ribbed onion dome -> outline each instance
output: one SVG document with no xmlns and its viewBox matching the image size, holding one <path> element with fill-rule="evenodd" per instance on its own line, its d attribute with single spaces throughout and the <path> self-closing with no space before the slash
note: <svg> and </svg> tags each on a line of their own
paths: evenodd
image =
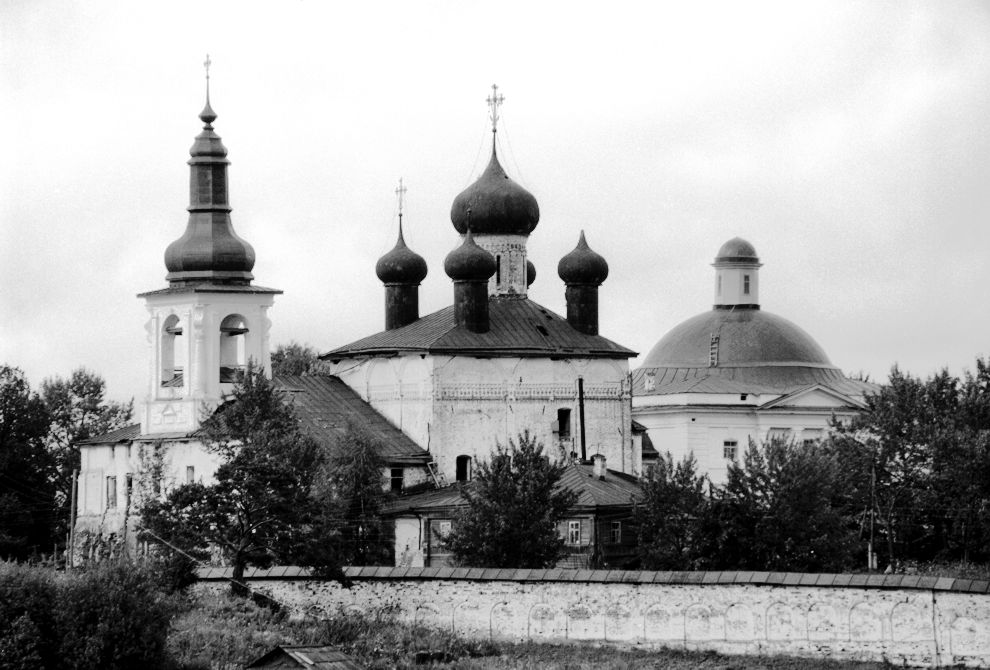
<svg viewBox="0 0 990 670">
<path fill-rule="evenodd" d="M 404 240 L 401 224 L 400 223 L 398 238 L 395 247 L 378 260 L 376 266 L 376 274 L 381 281 L 386 284 L 419 284 L 427 275 L 428 271 L 425 259 L 407 247 Z"/>
<path fill-rule="evenodd" d="M 535 266 L 531 261 L 527 259 L 526 264 L 527 269 L 526 274 L 527 287 L 532 285 L 536 279 L 537 273 Z"/>
<path fill-rule="evenodd" d="M 486 281 L 496 272 L 496 262 L 494 257 L 488 252 L 477 245 L 474 241 L 472 233 L 469 229 L 464 238 L 462 244 L 448 254 L 444 263 L 445 272 L 450 278 L 456 281 Z"/>
<path fill-rule="evenodd" d="M 191 159 L 189 219 L 184 234 L 168 246 L 165 253 L 165 263 L 169 273 L 166 278 L 173 284 L 195 283 L 206 281 L 224 283 L 247 284 L 253 277 L 251 273 L 255 262 L 255 253 L 251 245 L 235 233 L 230 218 L 227 184 L 227 151 L 211 124 L 217 117 L 208 100 L 199 117 L 205 124 L 190 150 Z"/>
<path fill-rule="evenodd" d="M 498 160 L 493 148 L 490 162 L 482 176 L 455 198 L 451 210 L 451 220 L 456 230 L 463 235 L 467 231 L 469 216 L 471 230 L 476 234 L 527 235 L 534 230 L 539 220 L 539 209 L 537 201 L 531 193 L 508 177 Z"/>
<path fill-rule="evenodd" d="M 600 285 L 608 277 L 608 264 L 602 256 L 590 249 L 586 241 L 584 231 L 581 231 L 579 241 L 576 248 L 562 258 L 558 265 L 558 274 L 565 284 L 587 284 Z"/>
<path fill-rule="evenodd" d="M 717 263 L 759 263 L 759 259 L 753 245 L 747 241 L 739 237 L 735 237 L 724 243 L 718 251 L 715 261 Z"/>
</svg>

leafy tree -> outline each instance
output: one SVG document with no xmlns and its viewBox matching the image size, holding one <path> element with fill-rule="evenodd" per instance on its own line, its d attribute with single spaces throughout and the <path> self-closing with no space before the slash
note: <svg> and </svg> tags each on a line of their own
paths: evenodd
<svg viewBox="0 0 990 670">
<path fill-rule="evenodd" d="M 576 493 L 558 487 L 566 466 L 561 463 L 552 463 L 544 453 L 544 447 L 526 431 L 519 435 L 518 442 L 510 440 L 507 448 L 498 444 L 489 461 L 479 462 L 473 483 L 462 490 L 467 503 L 465 509 L 456 515 L 452 530 L 445 542 L 459 564 L 479 567 L 524 568 L 542 568 L 554 565 L 564 555 L 564 539 L 558 536 L 557 525 L 576 500 Z"/>
<path fill-rule="evenodd" d="M 44 443 L 49 423 L 49 416 L 44 403 L 31 389 L 20 369 L 0 365 L 0 558 L 23 559 L 34 551 L 50 549 L 58 512 L 54 487 L 55 464 Z"/>
<path fill-rule="evenodd" d="M 730 463 L 727 484 L 715 494 L 714 513 L 719 530 L 718 555 L 723 568 L 804 571 L 839 571 L 850 565 L 857 546 L 857 530 L 845 496 L 845 487 L 835 454 L 818 445 L 800 445 L 780 440 L 771 440 L 759 445 L 751 441 L 741 465 Z"/>
<path fill-rule="evenodd" d="M 317 443 L 302 431 L 292 407 L 284 402 L 271 381 L 253 366 L 246 371 L 241 382 L 234 387 L 232 398 L 201 424 L 207 448 L 219 455 L 222 461 L 211 484 L 190 483 L 172 490 L 165 499 L 146 502 L 141 511 L 144 528 L 193 555 L 205 556 L 212 545 L 220 548 L 233 567 L 232 591 L 244 596 L 243 575 L 247 565 L 267 567 L 277 562 L 310 564 L 319 563 L 325 570 L 334 571 L 335 556 L 321 547 L 325 540 L 316 534 L 328 530 L 321 520 L 320 502 L 314 494 L 314 480 L 323 460 Z"/>
<path fill-rule="evenodd" d="M 385 463 L 373 438 L 352 423 L 336 448 L 336 452 L 328 461 L 328 477 L 329 489 L 325 494 L 325 512 L 335 516 L 326 520 L 326 527 L 336 529 L 341 549 L 340 559 L 347 565 L 392 565 L 393 539 L 381 516 L 382 509 L 390 497 L 385 488 Z"/>
<path fill-rule="evenodd" d="M 318 352 L 314 348 L 293 341 L 286 345 L 281 343 L 271 355 L 272 369 L 272 376 L 293 375 L 307 375 L 311 373 L 313 368 L 318 362 Z"/>
<path fill-rule="evenodd" d="M 638 552 L 643 568 L 653 570 L 687 570 L 699 568 L 704 561 L 706 537 L 704 526 L 709 510 L 709 501 L 706 489 L 707 477 L 697 473 L 696 461 L 691 454 L 675 464 L 668 451 L 648 471 L 641 481 L 642 499 L 634 510 L 634 521 L 638 529 Z"/>
<path fill-rule="evenodd" d="M 106 400 L 106 385 L 104 379 L 97 373 L 80 368 L 73 371 L 67 379 L 57 377 L 44 380 L 41 387 L 41 395 L 50 418 L 46 443 L 55 467 L 54 483 L 59 504 L 57 533 L 60 540 L 66 531 L 71 500 L 72 472 L 80 467 L 80 454 L 78 442 L 110 432 L 126 425 L 131 421 L 133 410 L 133 399 L 125 403 Z"/>
</svg>

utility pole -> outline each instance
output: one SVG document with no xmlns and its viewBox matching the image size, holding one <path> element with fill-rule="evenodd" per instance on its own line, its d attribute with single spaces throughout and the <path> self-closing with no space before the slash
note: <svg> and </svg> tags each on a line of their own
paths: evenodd
<svg viewBox="0 0 990 670">
<path fill-rule="evenodd" d="M 70 512 L 68 540 L 68 545 L 66 549 L 66 570 L 73 568 L 76 511 L 77 501 L 77 488 L 78 470 L 73 468 L 72 477 L 71 499 Z"/>
</svg>

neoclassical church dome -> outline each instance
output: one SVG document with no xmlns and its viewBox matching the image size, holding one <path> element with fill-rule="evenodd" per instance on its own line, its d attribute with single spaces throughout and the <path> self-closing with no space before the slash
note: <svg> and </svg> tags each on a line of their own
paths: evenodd
<svg viewBox="0 0 990 670">
<path fill-rule="evenodd" d="M 715 301 L 711 310 L 688 319 L 667 332 L 650 351 L 634 376 L 641 392 L 680 392 L 685 390 L 715 392 L 735 392 L 747 384 L 750 392 L 782 392 L 801 385 L 842 381 L 844 377 L 811 335 L 789 320 L 762 310 L 759 303 L 759 258 L 753 245 L 742 238 L 733 238 L 721 246 L 713 264 L 716 271 Z M 693 382 L 706 380 L 701 386 Z"/>
</svg>

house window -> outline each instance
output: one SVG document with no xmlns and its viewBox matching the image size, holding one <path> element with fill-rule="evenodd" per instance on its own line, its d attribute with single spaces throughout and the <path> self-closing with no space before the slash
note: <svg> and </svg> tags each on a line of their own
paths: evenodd
<svg viewBox="0 0 990 670">
<path fill-rule="evenodd" d="M 187 466 L 186 471 L 186 484 L 190 484 L 195 482 L 195 470 L 194 466 Z"/>
<path fill-rule="evenodd" d="M 452 520 L 442 520 L 438 522 L 437 530 L 437 534 L 440 539 L 444 539 L 451 533 L 452 527 Z"/>
<path fill-rule="evenodd" d="M 557 426 L 559 438 L 564 439 L 570 438 L 571 434 L 571 423 L 570 419 L 571 415 L 571 409 L 567 408 L 559 408 L 557 411 Z"/>
<path fill-rule="evenodd" d="M 582 539 L 581 526 L 581 520 L 570 520 L 568 523 L 568 530 L 567 543 L 573 545 L 579 545 Z"/>
<path fill-rule="evenodd" d="M 496 284 L 499 285 L 501 284 L 501 256 L 496 254 Z"/>
<path fill-rule="evenodd" d="M 621 521 L 611 521 L 610 525 L 609 538 L 609 542 L 612 544 L 617 544 L 621 543 L 622 536 L 621 527 Z"/>
<path fill-rule="evenodd" d="M 802 442 L 803 446 L 808 447 L 815 445 L 822 439 L 822 429 L 806 429 L 802 431 Z"/>
<path fill-rule="evenodd" d="M 737 459 L 738 451 L 738 442 L 735 440 L 725 440 L 723 443 L 723 459 L 735 461 Z"/>
<path fill-rule="evenodd" d="M 125 481 L 125 504 L 128 508 L 130 506 L 133 489 L 133 474 L 127 474 Z"/>
<path fill-rule="evenodd" d="M 402 492 L 404 485 L 404 468 L 392 468 L 390 472 L 390 490 L 394 492 Z"/>
<path fill-rule="evenodd" d="M 471 481 L 471 468 L 472 460 L 470 456 L 464 455 L 456 457 L 456 481 L 461 482 Z"/>
<path fill-rule="evenodd" d="M 743 275 L 743 293 L 749 296 L 750 292 L 750 275 Z"/>
<path fill-rule="evenodd" d="M 106 479 L 106 490 L 107 508 L 110 509 L 116 508 L 117 504 L 117 487 L 116 476 L 108 476 Z"/>
<path fill-rule="evenodd" d="M 792 438 L 791 431 L 789 428 L 770 428 L 767 435 L 767 439 L 770 441 L 785 442 L 790 442 Z"/>
</svg>

